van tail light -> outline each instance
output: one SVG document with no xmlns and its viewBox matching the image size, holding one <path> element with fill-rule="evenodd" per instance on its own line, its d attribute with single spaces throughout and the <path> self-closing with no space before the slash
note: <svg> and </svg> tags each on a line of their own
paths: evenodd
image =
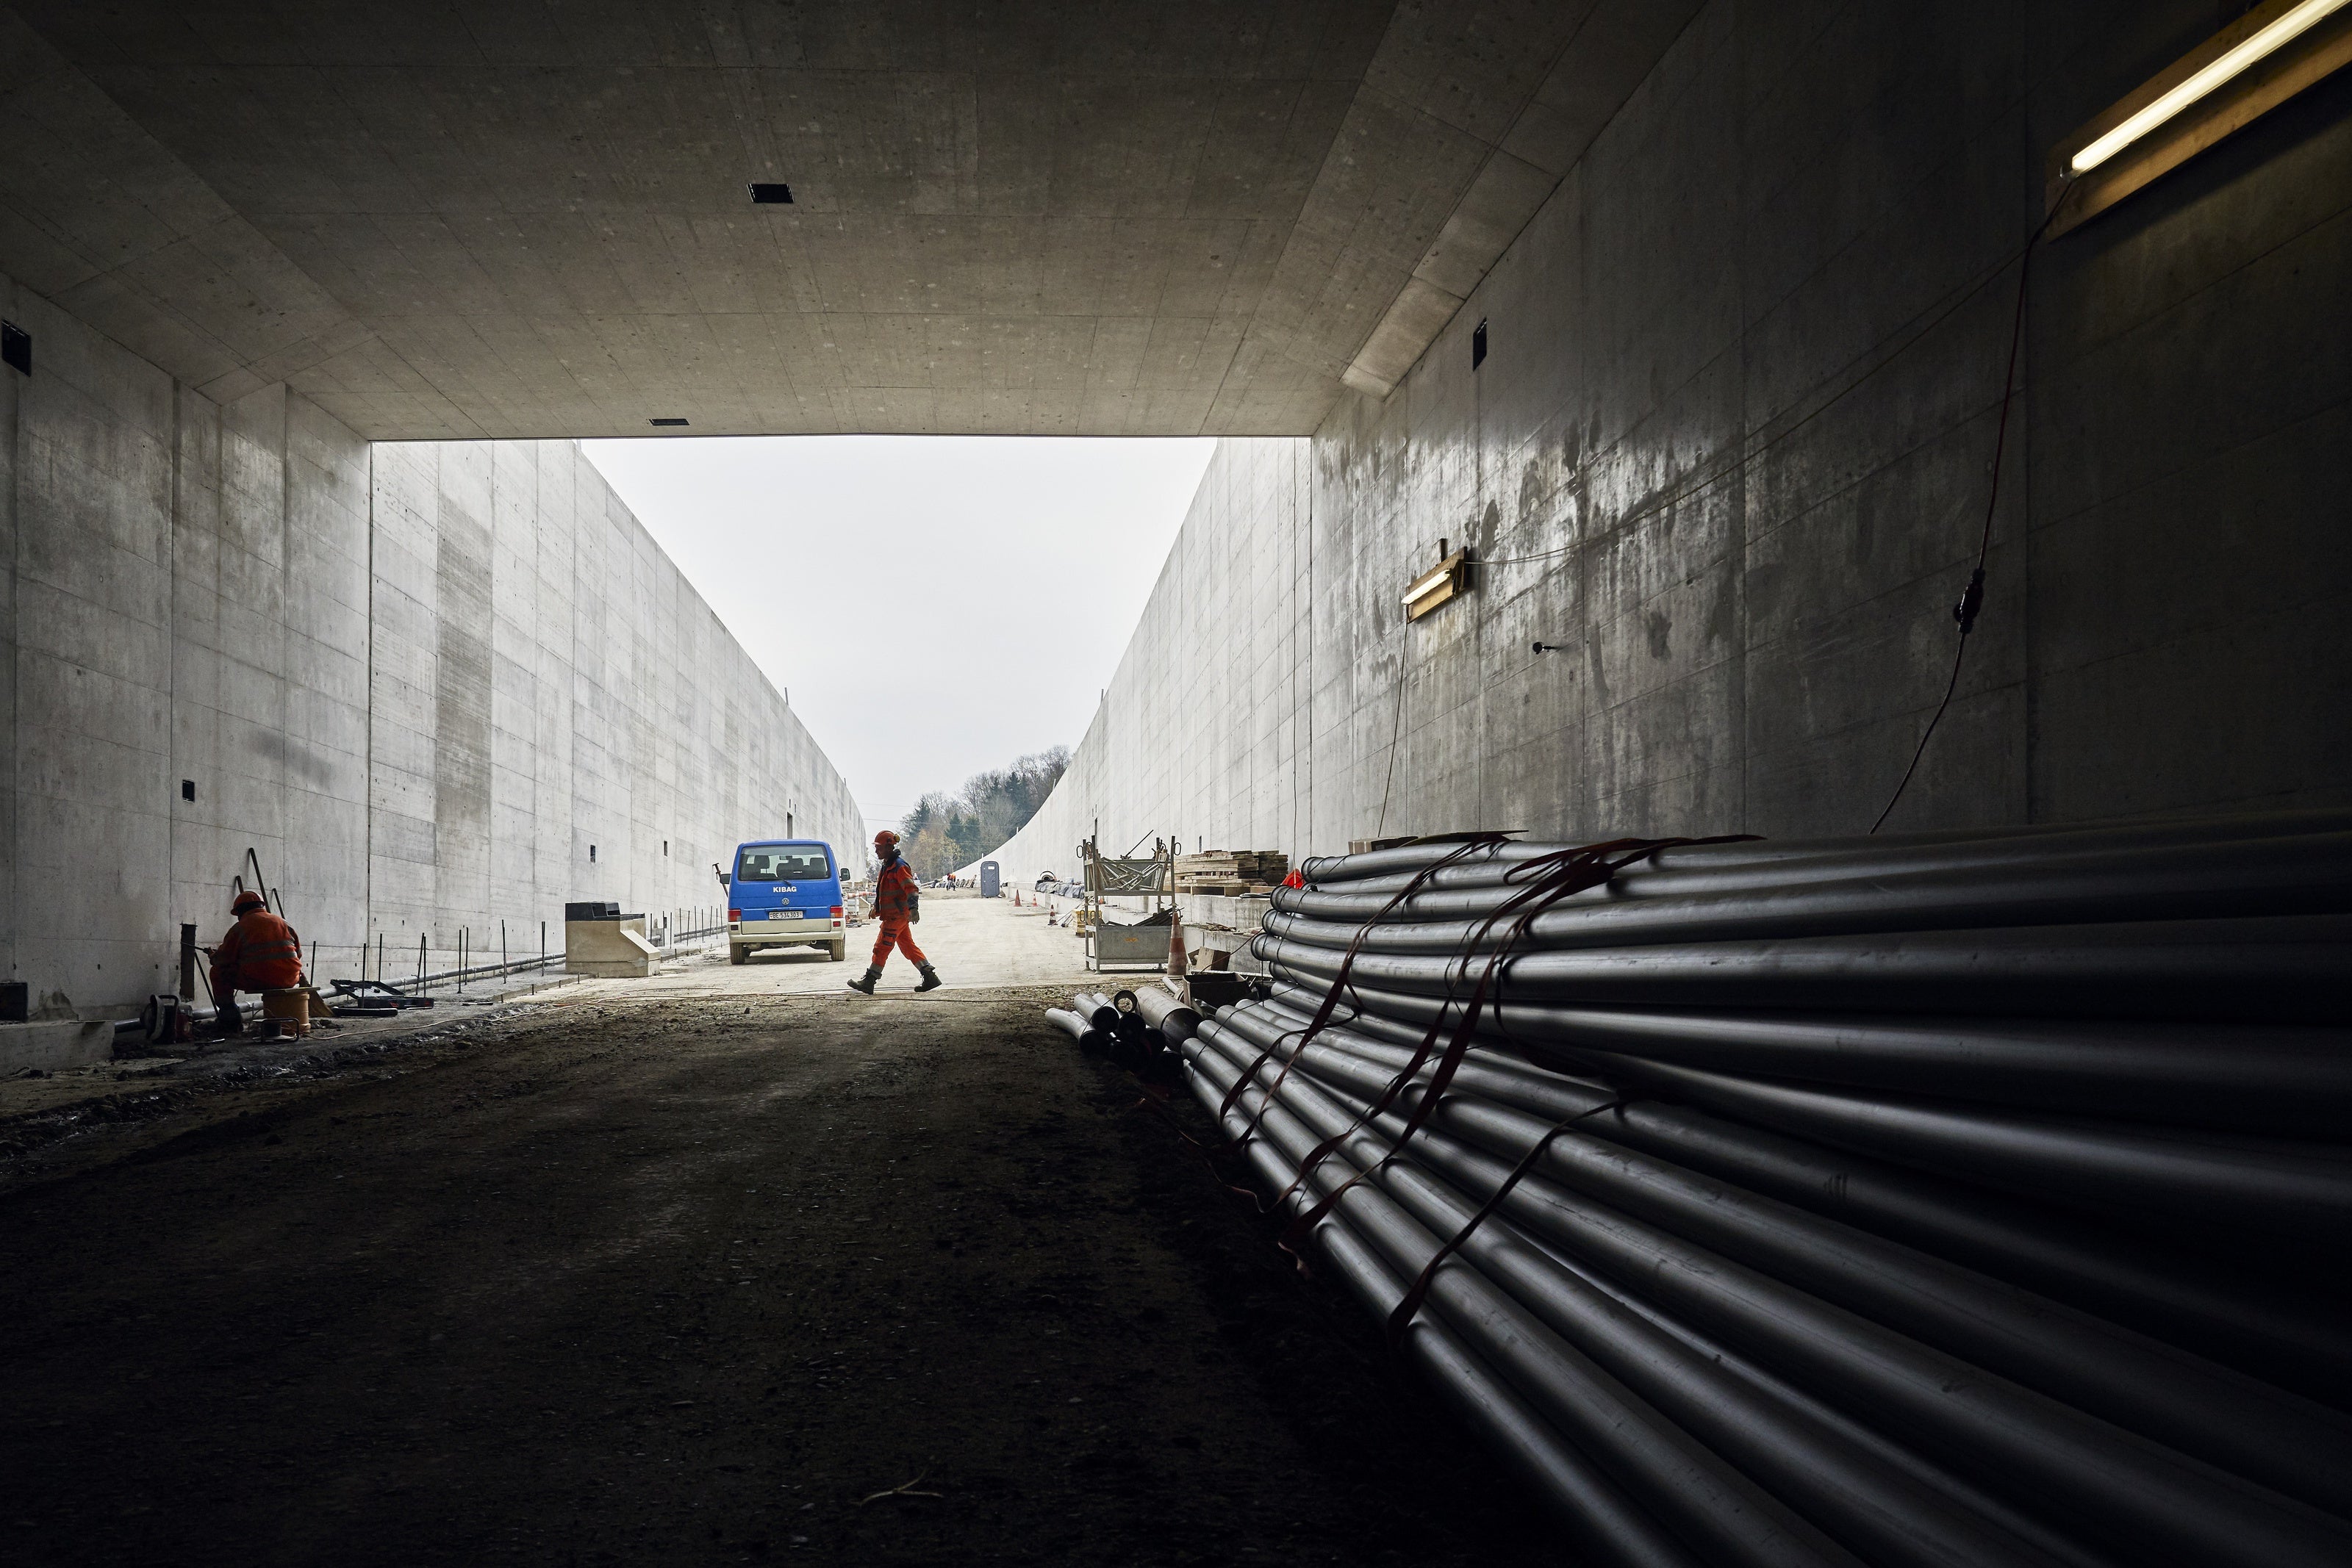
<svg viewBox="0 0 2352 1568">
<path fill-rule="evenodd" d="M 835 917 L 841 917 L 845 912 L 842 905 L 835 905 L 830 908 L 830 915 Z"/>
<path fill-rule="evenodd" d="M 742 911 L 739 908 L 730 908 L 728 917 L 730 922 L 740 923 L 742 917 Z"/>
</svg>

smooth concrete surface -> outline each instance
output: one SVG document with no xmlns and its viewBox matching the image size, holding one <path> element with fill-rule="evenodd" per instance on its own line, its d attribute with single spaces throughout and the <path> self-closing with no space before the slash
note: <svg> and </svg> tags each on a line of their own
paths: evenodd
<svg viewBox="0 0 2352 1568">
<path fill-rule="evenodd" d="M 525 0 L 337 7 L 20 0 L 0 18 L 0 266 L 220 403 L 280 382 L 370 439 L 645 435 L 656 417 L 707 434 L 888 432 L 1181 434 L 1309 432 L 1349 382 L 1392 384 L 1681 27 L 1696 0 L 1318 0 L 1318 4 L 947 3 L 552 7 Z M 752 205 L 751 181 L 788 183 L 792 205 Z"/>
<path fill-rule="evenodd" d="M 2020 251 L 2039 221 L 2046 146 L 2214 28 L 2210 5 L 1762 7 L 1709 4 L 1388 399 L 1349 394 L 1311 439 L 1223 442 L 1100 708 L 1055 797 L 996 858 L 1010 882 L 1074 866 L 1074 845 L 1097 824 L 1110 844 L 1168 831 L 1186 846 L 1330 853 L 1373 835 L 1513 827 L 1545 836 L 1864 832 L 1890 797 L 1952 669 L 1952 616 L 1982 528 Z M 1948 711 L 1891 829 L 2334 803 L 2352 800 L 2352 73 L 2342 73 L 2037 255 L 1984 611 Z M 1407 625 L 1399 594 L 1447 538 L 1482 560 L 1472 595 Z M 1474 371 L 1470 333 L 1485 319 L 1490 351 Z"/>
<path fill-rule="evenodd" d="M 58 1020 L 0 1024 L 0 1077 L 30 1070 L 45 1072 L 75 1070 L 114 1059 L 114 1031 L 111 1022 Z"/>
<path fill-rule="evenodd" d="M 849 848 L 865 841 L 863 821 L 845 782 L 779 693 L 572 443 L 383 443 L 372 447 L 375 652 L 373 699 L 372 918 L 395 951 L 425 932 L 433 949 L 453 947 L 458 925 L 471 928 L 478 951 L 498 919 L 537 920 L 572 900 L 610 900 L 650 915 L 726 904 L 711 869 L 745 839 L 794 832 Z"/>
<path fill-rule="evenodd" d="M 564 928 L 564 971 L 567 975 L 614 978 L 648 977 L 660 956 L 646 937 L 646 919 L 642 914 L 607 921 L 566 921 Z"/>
<path fill-rule="evenodd" d="M 566 901 L 605 897 L 653 912 L 724 905 L 709 867 L 740 839 L 785 828 L 855 844 L 864 829 L 847 788 L 767 680 L 570 442 L 372 446 L 303 397 L 274 384 L 224 405 L 183 384 L 3 275 L 0 312 L 35 335 L 34 374 L 0 371 L 0 724 L 10 766 L 0 771 L 0 962 L 50 1011 L 122 1012 L 156 989 L 176 989 L 179 924 L 216 941 L 248 847 L 313 956 L 349 974 L 361 944 L 382 932 L 396 969 L 424 937 L 435 953 L 493 953 L 502 919 L 523 953 Z"/>
</svg>

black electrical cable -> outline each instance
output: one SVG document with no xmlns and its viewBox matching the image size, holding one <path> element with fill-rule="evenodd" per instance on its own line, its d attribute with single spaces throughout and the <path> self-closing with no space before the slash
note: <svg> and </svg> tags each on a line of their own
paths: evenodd
<svg viewBox="0 0 2352 1568">
<path fill-rule="evenodd" d="M 1974 567 L 1960 597 L 1951 611 L 1958 632 L 1947 687 L 1921 735 L 1910 762 L 1869 832 L 1875 835 L 1902 798 L 1955 694 L 1968 643 L 1982 606 L 1988 560 L 2005 452 L 2006 433 L 2016 388 L 2016 371 L 2021 348 L 2026 314 L 2031 264 L 2035 248 L 2062 208 L 2054 204 L 2020 253 L 2017 294 L 1988 490 L 1988 501 Z"/>
</svg>

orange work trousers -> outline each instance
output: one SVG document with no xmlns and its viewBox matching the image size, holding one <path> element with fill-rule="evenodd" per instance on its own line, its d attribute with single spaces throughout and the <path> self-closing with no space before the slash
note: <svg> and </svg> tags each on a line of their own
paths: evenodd
<svg viewBox="0 0 2352 1568">
<path fill-rule="evenodd" d="M 873 950 L 872 966 L 878 970 L 884 966 L 894 946 L 907 959 L 919 967 L 927 964 L 927 959 L 911 936 L 909 923 L 905 918 L 884 918 L 880 923 L 880 932 Z"/>
</svg>

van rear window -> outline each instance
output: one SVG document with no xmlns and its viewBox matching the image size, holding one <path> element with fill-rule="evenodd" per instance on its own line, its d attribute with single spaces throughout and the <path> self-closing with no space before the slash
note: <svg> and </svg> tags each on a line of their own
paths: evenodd
<svg viewBox="0 0 2352 1568">
<path fill-rule="evenodd" d="M 739 882 L 791 882 L 825 880 L 833 876 L 833 868 L 824 848 L 812 845 L 751 846 L 740 851 L 735 878 Z"/>
</svg>

